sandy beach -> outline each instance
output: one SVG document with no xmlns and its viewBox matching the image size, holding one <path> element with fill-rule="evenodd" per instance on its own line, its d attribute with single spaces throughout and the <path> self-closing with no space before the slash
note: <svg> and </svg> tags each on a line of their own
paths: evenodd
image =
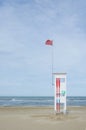
<svg viewBox="0 0 86 130">
<path fill-rule="evenodd" d="M 86 130 L 86 107 L 68 107 L 67 110 L 67 114 L 55 114 L 53 108 L 51 107 L 0 107 L 0 130 Z"/>
</svg>

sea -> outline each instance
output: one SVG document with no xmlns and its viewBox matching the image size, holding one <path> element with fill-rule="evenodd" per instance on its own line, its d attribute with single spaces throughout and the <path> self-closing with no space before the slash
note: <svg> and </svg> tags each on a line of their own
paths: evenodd
<svg viewBox="0 0 86 130">
<path fill-rule="evenodd" d="M 0 96 L 0 106 L 4 107 L 5 106 L 11 106 L 9 107 L 13 106 L 17 107 L 18 106 L 27 106 L 25 107 L 31 106 L 35 107 L 36 106 L 40 107 L 45 106 L 52 106 L 53 108 L 54 104 L 54 97 L 41 97 L 37 96 L 33 97 L 28 97 L 30 96 L 25 97 L 19 96 L 21 97 L 15 96 L 9 96 L 11 97 L 7 96 Z M 75 97 L 71 96 L 73 97 L 67 97 L 67 106 L 86 106 L 86 96 L 82 97 L 79 96 Z"/>
</svg>

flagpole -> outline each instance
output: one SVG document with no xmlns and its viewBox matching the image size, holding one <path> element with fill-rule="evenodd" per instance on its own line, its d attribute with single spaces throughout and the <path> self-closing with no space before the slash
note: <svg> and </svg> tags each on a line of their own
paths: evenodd
<svg viewBox="0 0 86 130">
<path fill-rule="evenodd" d="M 44 43 L 47 45 L 53 46 L 52 47 L 52 48 L 51 52 L 52 50 L 51 55 L 51 74 L 52 72 L 51 76 L 52 80 L 51 83 L 53 87 L 53 66 L 54 56 L 53 45 L 53 41 L 52 40 L 48 40 Z"/>
<path fill-rule="evenodd" d="M 52 87 L 54 85 L 53 80 L 53 75 L 54 63 L 54 47 L 53 46 L 55 45 L 52 45 Z"/>
</svg>

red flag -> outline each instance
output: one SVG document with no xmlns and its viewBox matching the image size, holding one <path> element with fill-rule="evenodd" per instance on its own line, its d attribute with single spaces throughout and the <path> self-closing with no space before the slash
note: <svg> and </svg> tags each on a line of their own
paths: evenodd
<svg viewBox="0 0 86 130">
<path fill-rule="evenodd" d="M 47 45 L 51 45 L 52 46 L 53 45 L 53 41 L 52 40 L 48 40 L 44 43 Z"/>
</svg>

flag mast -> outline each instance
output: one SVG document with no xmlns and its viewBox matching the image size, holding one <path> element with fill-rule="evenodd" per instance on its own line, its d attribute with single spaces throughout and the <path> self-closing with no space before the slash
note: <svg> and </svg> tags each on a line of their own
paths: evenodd
<svg viewBox="0 0 86 130">
<path fill-rule="evenodd" d="M 53 80 L 53 74 L 54 62 L 54 52 L 53 43 L 52 45 L 52 87 L 54 85 Z M 53 41 L 52 40 L 52 42 L 53 42 Z"/>
<path fill-rule="evenodd" d="M 52 63 L 50 64 L 52 64 L 51 68 L 52 68 L 51 72 L 52 74 L 51 73 L 52 77 L 52 85 L 53 87 L 53 67 L 54 57 L 53 59 L 54 54 L 52 53 L 54 53 L 53 49 L 53 41 L 52 40 L 48 40 L 44 43 L 47 45 L 48 45 L 52 46 L 52 49 L 51 56 L 52 54 L 51 59 L 52 57 L 51 61 Z"/>
</svg>

